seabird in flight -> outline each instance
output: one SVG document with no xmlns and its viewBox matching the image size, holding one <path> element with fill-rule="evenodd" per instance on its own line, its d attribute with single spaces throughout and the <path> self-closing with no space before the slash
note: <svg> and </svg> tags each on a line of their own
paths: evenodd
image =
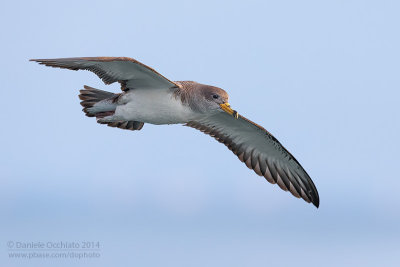
<svg viewBox="0 0 400 267">
<path fill-rule="evenodd" d="M 171 81 L 163 76 L 153 69 L 131 58 L 123 57 L 84 57 L 80 58 L 36 59 L 31 60 L 47 66 L 77 70 L 88 70 L 95 73 L 107 85 L 118 81 L 121 85 L 122 93 L 117 94 L 85 86 L 80 92 L 81 104 L 86 115 L 90 117 L 96 117 L 98 123 L 129 130 L 141 130 L 145 122 L 158 125 L 167 124 L 182 124 L 199 130 L 213 137 L 218 141 L 224 144 L 249 168 L 272 184 L 277 184 L 282 189 L 290 192 L 296 197 L 312 203 L 317 207 L 319 206 L 319 197 L 316 187 L 307 173 L 296 159 L 282 146 L 278 140 L 262 127 L 240 115 L 230 107 L 228 101 L 229 95 L 222 89 L 214 86 L 206 85 L 191 81 Z"/>
</svg>

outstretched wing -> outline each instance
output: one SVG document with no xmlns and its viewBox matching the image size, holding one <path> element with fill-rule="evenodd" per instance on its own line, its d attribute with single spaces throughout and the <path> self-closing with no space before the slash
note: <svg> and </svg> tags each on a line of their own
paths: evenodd
<svg viewBox="0 0 400 267">
<path fill-rule="evenodd" d="M 279 141 L 270 134 L 267 130 L 244 117 L 239 115 L 238 119 L 224 112 L 218 112 L 217 114 L 195 121 L 191 121 L 185 125 L 199 130 L 213 137 L 218 141 L 226 145 L 249 168 L 254 170 L 258 175 L 263 176 L 271 183 L 277 183 L 282 190 L 289 191 L 297 198 L 302 198 L 307 202 L 312 202 L 317 208 L 319 205 L 319 196 L 316 187 L 307 173 L 293 156 L 281 145 Z"/>
<path fill-rule="evenodd" d="M 69 58 L 47 59 L 31 59 L 31 60 L 47 66 L 62 68 L 73 70 L 88 70 L 96 74 L 98 77 L 102 79 L 105 84 L 109 84 L 120 81 L 122 90 L 137 88 L 147 88 L 156 89 L 177 87 L 177 85 L 163 76 L 153 69 L 131 58 L 125 57 L 82 57 L 80 58 Z"/>
</svg>

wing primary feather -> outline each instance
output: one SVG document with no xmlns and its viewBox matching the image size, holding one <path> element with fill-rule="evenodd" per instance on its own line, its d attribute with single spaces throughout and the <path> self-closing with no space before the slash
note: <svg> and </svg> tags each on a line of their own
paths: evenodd
<svg viewBox="0 0 400 267">
<path fill-rule="evenodd" d="M 289 191 L 297 198 L 301 197 L 307 202 L 312 202 L 317 208 L 319 204 L 319 198 L 318 193 L 311 179 L 299 163 L 279 142 L 279 141 L 263 128 L 240 115 L 236 119 L 226 113 L 220 112 L 220 113 L 208 116 L 196 122 L 189 122 L 185 125 L 197 129 L 213 137 L 218 141 L 224 144 L 249 168 L 259 175 L 264 176 L 267 181 L 273 184 L 277 183 L 282 190 Z"/>
<path fill-rule="evenodd" d="M 269 182 L 272 184 L 276 184 L 276 181 L 272 174 L 270 170 L 270 168 L 267 161 L 263 161 L 265 162 L 266 170 L 266 172 L 264 176 L 267 180 Z"/>
<path fill-rule="evenodd" d="M 150 67 L 134 59 L 126 57 L 83 57 L 79 58 L 67 58 L 45 59 L 32 59 L 30 60 L 46 66 L 74 70 L 87 70 L 92 72 L 98 76 L 105 84 L 111 84 L 118 81 L 121 85 L 121 90 L 126 91 L 137 87 L 154 88 L 163 88 L 167 90 L 171 88 L 178 88 L 177 84 L 171 81 Z"/>
</svg>

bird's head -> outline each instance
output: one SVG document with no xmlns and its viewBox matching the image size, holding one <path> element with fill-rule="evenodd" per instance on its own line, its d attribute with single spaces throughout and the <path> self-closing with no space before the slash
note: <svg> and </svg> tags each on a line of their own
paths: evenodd
<svg viewBox="0 0 400 267">
<path fill-rule="evenodd" d="M 209 112 L 213 112 L 224 111 L 231 115 L 233 115 L 236 119 L 238 115 L 236 111 L 232 110 L 228 102 L 229 96 L 226 91 L 220 88 L 212 86 L 204 85 L 199 84 L 198 91 L 199 95 L 201 99 L 202 106 L 201 108 L 204 112 L 208 113 Z"/>
</svg>

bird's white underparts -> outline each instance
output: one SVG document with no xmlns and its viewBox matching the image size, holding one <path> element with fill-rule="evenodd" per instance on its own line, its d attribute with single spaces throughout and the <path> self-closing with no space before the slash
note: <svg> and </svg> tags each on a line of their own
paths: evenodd
<svg viewBox="0 0 400 267">
<path fill-rule="evenodd" d="M 230 107 L 228 101 L 229 95 L 222 89 L 214 86 L 206 85 L 191 81 L 172 81 L 166 78 L 153 69 L 131 58 L 123 57 L 85 57 L 81 58 L 37 59 L 30 60 L 48 66 L 76 70 L 88 70 L 96 74 L 106 84 L 120 82 L 122 93 L 113 93 L 86 86 L 80 92 L 81 104 L 86 115 L 90 117 L 96 117 L 98 123 L 127 130 L 141 130 L 145 122 L 158 125 L 167 124 L 182 124 L 199 130 L 213 137 L 218 141 L 224 144 L 248 167 L 271 183 L 276 184 L 282 189 L 290 192 L 296 197 L 319 206 L 319 196 L 316 188 L 310 177 L 293 155 L 285 149 L 275 137 L 262 127 L 240 115 Z"/>
</svg>

